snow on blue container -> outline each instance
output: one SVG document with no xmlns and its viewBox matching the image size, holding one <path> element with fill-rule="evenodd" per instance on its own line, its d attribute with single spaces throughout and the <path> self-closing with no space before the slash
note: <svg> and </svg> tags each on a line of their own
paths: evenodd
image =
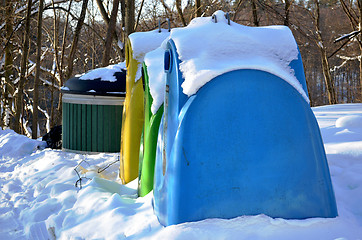
<svg viewBox="0 0 362 240">
<path fill-rule="evenodd" d="M 164 115 L 159 132 L 155 171 L 154 192 L 154 210 L 161 224 L 165 226 L 210 218 L 232 218 L 243 215 L 265 214 L 269 216 L 290 219 L 302 219 L 314 217 L 334 217 L 338 214 L 327 161 L 317 121 L 308 103 L 296 89 L 282 78 L 268 72 L 256 69 L 240 69 L 227 72 L 214 78 L 203 86 L 193 95 L 189 97 L 183 93 L 181 85 L 184 81 L 180 68 L 181 63 L 175 43 L 172 39 L 168 41 L 165 53 L 166 91 L 164 107 Z M 307 89 L 300 53 L 297 59 L 292 61 L 289 65 L 306 93 Z"/>
</svg>

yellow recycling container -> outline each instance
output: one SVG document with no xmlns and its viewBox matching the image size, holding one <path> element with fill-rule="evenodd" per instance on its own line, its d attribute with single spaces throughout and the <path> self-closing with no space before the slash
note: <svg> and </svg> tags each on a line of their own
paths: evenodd
<svg viewBox="0 0 362 240">
<path fill-rule="evenodd" d="M 126 84 L 126 94 L 123 111 L 121 140 L 120 163 L 120 177 L 123 184 L 125 184 L 137 178 L 139 173 L 139 168 L 140 146 L 144 120 L 144 95 L 142 71 L 142 65 L 145 54 L 159 47 L 161 44 L 169 35 L 170 30 L 162 29 L 158 29 L 147 32 L 137 32 L 130 35 L 125 45 L 126 53 L 126 65 L 127 69 Z"/>
<path fill-rule="evenodd" d="M 125 47 L 126 51 L 126 65 L 127 69 L 126 84 L 126 96 L 123 111 L 122 124 L 121 141 L 120 164 L 120 177 L 124 185 L 138 177 L 139 157 L 140 145 L 144 119 L 144 108 L 143 97 L 144 93 L 142 76 L 137 76 L 137 70 L 142 64 L 133 58 L 133 52 L 130 40 L 128 39 Z M 140 78 L 136 79 L 136 77 Z"/>
</svg>

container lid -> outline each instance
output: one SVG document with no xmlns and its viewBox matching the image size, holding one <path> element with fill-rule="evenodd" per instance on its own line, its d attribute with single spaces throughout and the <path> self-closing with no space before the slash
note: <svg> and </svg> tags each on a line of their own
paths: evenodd
<svg viewBox="0 0 362 240">
<path fill-rule="evenodd" d="M 74 77 L 67 80 L 63 87 L 61 89 L 61 93 L 77 94 L 84 95 L 107 96 L 117 96 L 124 97 L 126 92 L 126 69 L 117 68 L 116 71 L 110 73 L 108 69 L 104 68 L 100 68 L 91 71 L 81 76 Z M 92 74 L 92 72 L 96 72 L 98 74 Z"/>
</svg>

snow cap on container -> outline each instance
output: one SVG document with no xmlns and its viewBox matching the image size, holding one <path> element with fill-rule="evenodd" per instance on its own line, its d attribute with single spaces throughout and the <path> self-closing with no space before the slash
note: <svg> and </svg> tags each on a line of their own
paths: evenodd
<svg viewBox="0 0 362 240">
<path fill-rule="evenodd" d="M 299 51 L 291 31 L 288 27 L 282 26 L 252 27 L 244 26 L 231 21 L 224 12 L 219 10 L 214 13 L 212 17 L 202 17 L 193 19 L 187 27 L 172 29 L 170 37 L 174 42 L 180 59 L 180 70 L 185 80 L 182 85 L 183 91 L 186 95 L 190 96 L 194 94 L 205 84 L 215 77 L 227 72 L 240 69 L 253 69 L 265 71 L 282 78 L 296 89 L 308 103 L 309 101 L 307 94 L 302 85 L 301 80 L 297 79 L 294 71 L 290 65 L 293 60 L 297 60 L 299 55 Z"/>
<path fill-rule="evenodd" d="M 77 94 L 88 95 L 111 96 L 124 96 L 126 91 L 126 70 L 125 63 L 121 61 L 121 63 L 105 67 L 92 70 L 82 75 L 73 77 L 66 81 L 66 82 L 62 88 L 62 92 L 65 93 Z"/>
<path fill-rule="evenodd" d="M 160 29 L 162 28 L 146 32 L 136 32 L 129 35 L 129 39 L 131 44 L 133 53 L 132 57 L 140 63 L 144 62 L 144 58 L 147 53 L 159 47 L 165 39 L 168 39 L 170 34 L 170 30 L 168 29 Z M 142 65 L 140 64 L 138 67 L 135 79 L 135 83 L 136 82 L 141 78 L 142 74 Z"/>
</svg>

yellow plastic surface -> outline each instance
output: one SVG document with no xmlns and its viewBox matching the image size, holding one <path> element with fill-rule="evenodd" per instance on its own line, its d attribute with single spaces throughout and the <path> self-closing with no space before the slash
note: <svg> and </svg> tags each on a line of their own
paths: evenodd
<svg viewBox="0 0 362 240">
<path fill-rule="evenodd" d="M 138 177 L 140 144 L 144 119 L 144 94 L 142 78 L 135 80 L 138 67 L 142 64 L 133 58 L 133 51 L 129 39 L 126 44 L 126 65 L 127 69 L 126 86 L 126 96 L 123 111 L 121 140 L 120 163 L 120 177 L 124 185 Z"/>
</svg>

